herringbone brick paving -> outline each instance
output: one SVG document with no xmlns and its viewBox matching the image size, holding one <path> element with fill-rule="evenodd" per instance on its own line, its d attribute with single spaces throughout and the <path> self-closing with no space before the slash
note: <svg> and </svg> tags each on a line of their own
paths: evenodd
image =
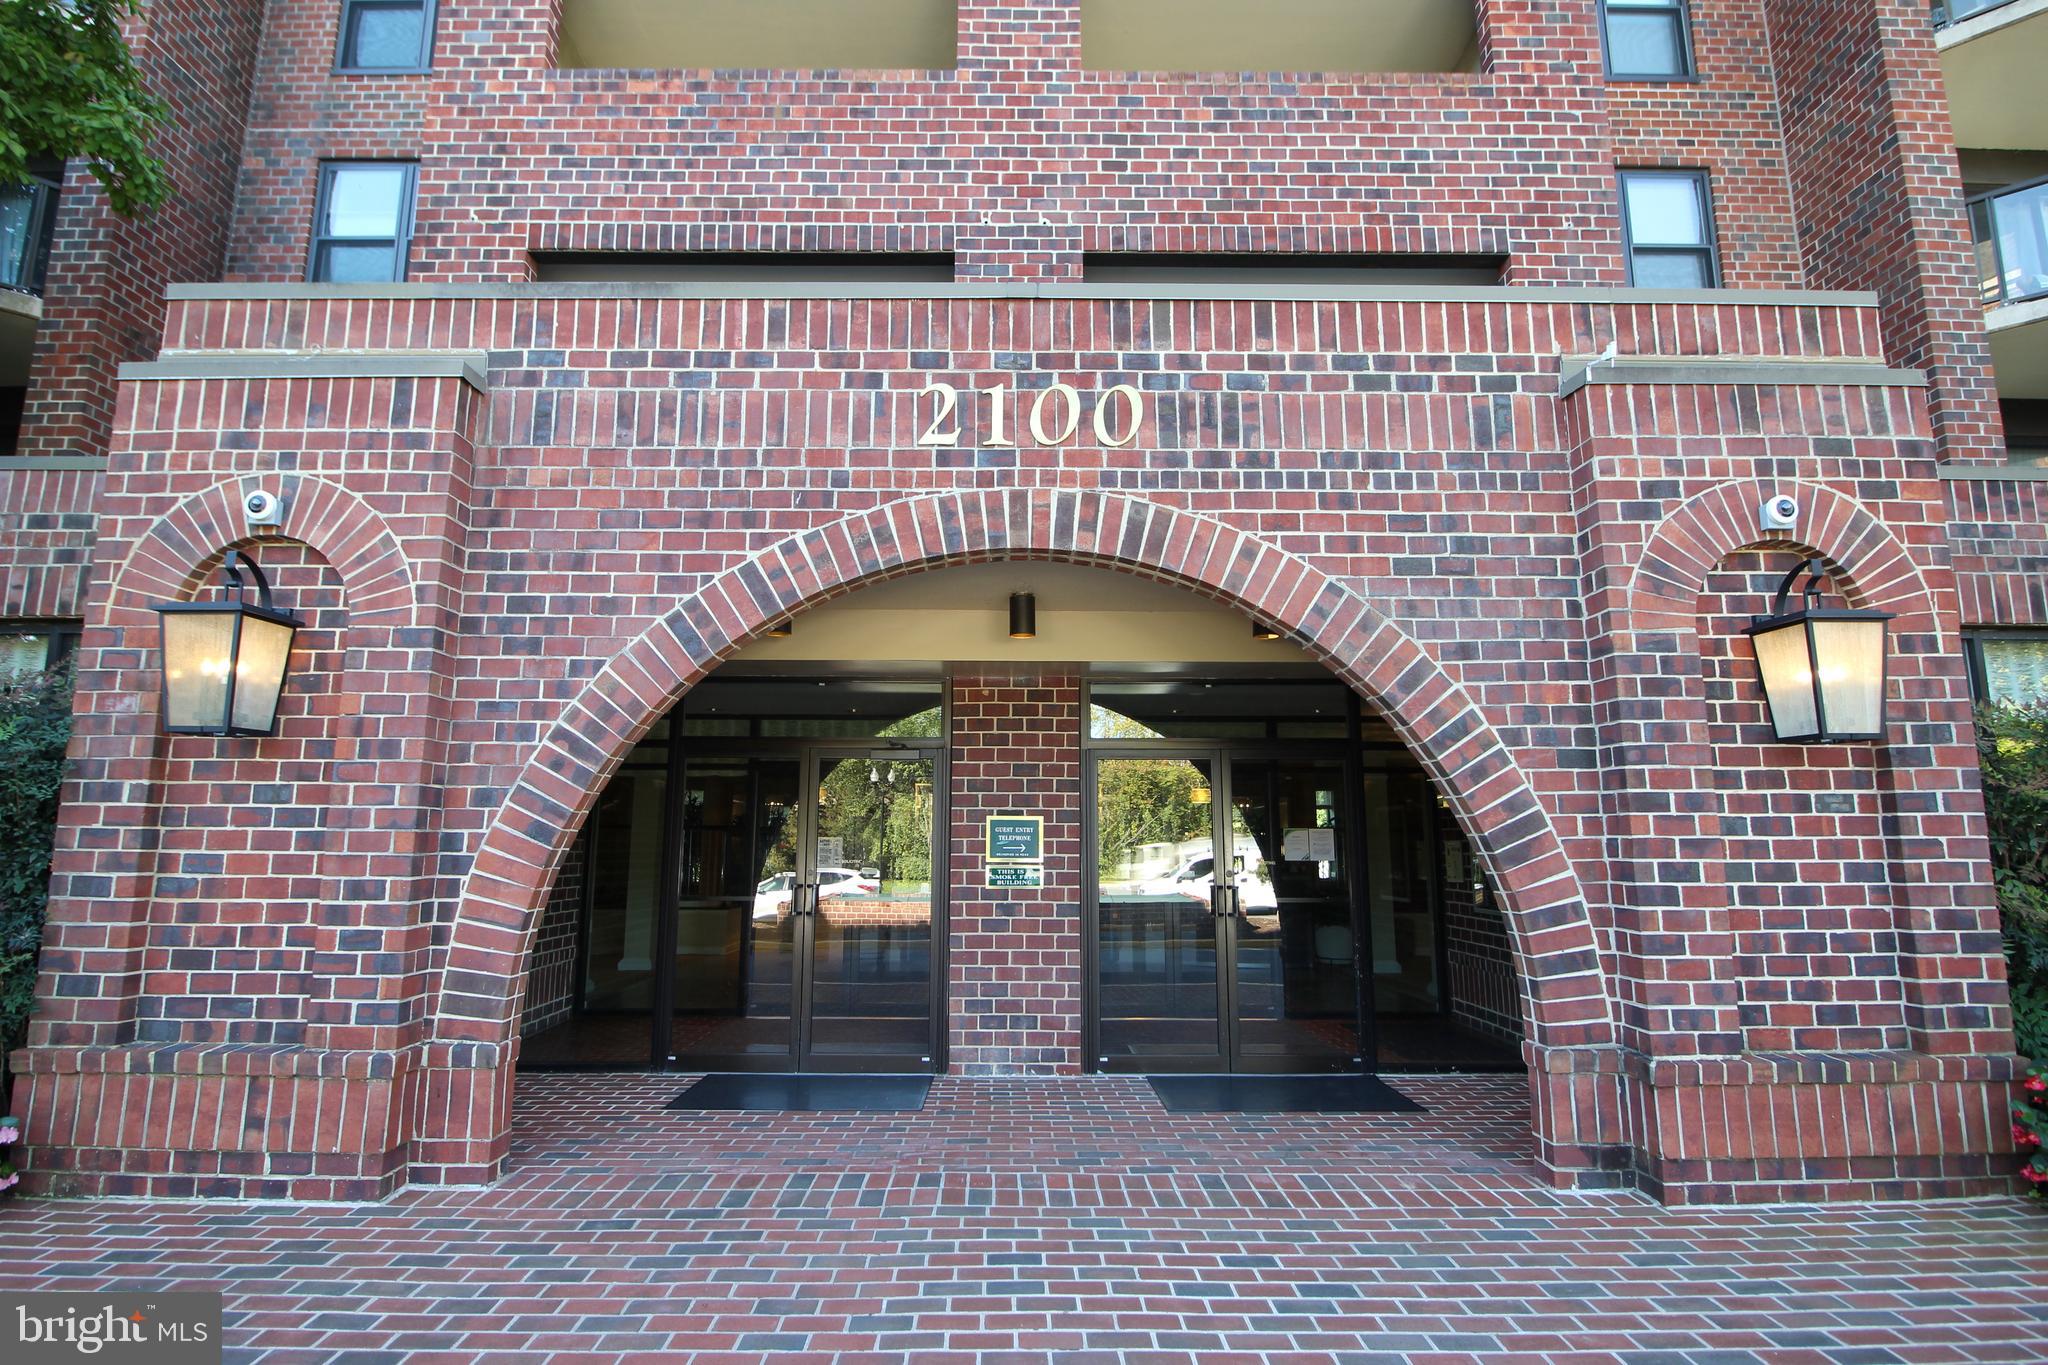
<svg viewBox="0 0 2048 1365">
<path fill-rule="evenodd" d="M 1556 1193 L 1529 1165 L 1525 1083 L 1506 1077 L 1400 1077 L 1396 1083 L 1432 1108 L 1427 1115 L 1268 1118 L 1168 1115 L 1136 1079 L 939 1080 L 923 1114 L 699 1116 L 662 1109 L 686 1078 L 532 1074 L 521 1082 L 511 1172 L 490 1190 L 412 1190 L 381 1206 L 24 1202 L 0 1212 L 0 1287 L 225 1288 L 230 1359 L 263 1362 L 745 1360 L 1389 1361 L 1874 1362 L 2048 1361 L 2048 1218 L 2020 1201 L 1667 1211 L 1632 1195 Z"/>
</svg>

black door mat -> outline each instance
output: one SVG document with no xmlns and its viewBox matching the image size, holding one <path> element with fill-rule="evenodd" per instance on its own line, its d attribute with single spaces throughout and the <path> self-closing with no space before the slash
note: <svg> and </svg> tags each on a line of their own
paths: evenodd
<svg viewBox="0 0 2048 1365">
<path fill-rule="evenodd" d="M 1147 1078 L 1165 1108 L 1175 1113 L 1427 1113 L 1425 1108 L 1372 1075 L 1235 1075 L 1154 1075 Z"/>
<path fill-rule="evenodd" d="M 761 1112 L 914 1112 L 923 1109 L 933 1078 L 928 1075 L 895 1074 L 875 1075 L 713 1073 L 689 1085 L 665 1107 L 674 1110 Z"/>
</svg>

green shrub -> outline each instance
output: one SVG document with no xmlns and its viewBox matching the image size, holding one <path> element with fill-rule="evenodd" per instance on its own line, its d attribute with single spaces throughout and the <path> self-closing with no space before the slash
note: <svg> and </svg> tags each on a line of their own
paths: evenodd
<svg viewBox="0 0 2048 1365">
<path fill-rule="evenodd" d="M 2012 985 L 2018 1050 L 2028 1057 L 2048 1062 L 2048 702 L 2023 705 L 1995 704 L 1979 709 L 1978 738 L 1995 882 Z"/>
<path fill-rule="evenodd" d="M 71 673 L 67 664 L 45 672 L 18 676 L 0 684 L 0 1047 L 10 1051 L 21 1043 L 32 1004 L 39 949 L 47 901 L 59 791 L 71 726 Z"/>
</svg>

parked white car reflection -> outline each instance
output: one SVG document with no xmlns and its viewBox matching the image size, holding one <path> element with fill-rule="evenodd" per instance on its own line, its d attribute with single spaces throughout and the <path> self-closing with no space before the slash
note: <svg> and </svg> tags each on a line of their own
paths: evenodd
<svg viewBox="0 0 2048 1365">
<path fill-rule="evenodd" d="M 877 893 L 880 889 L 880 879 L 869 869 L 823 868 L 818 870 L 819 899 Z M 786 872 L 768 877 L 758 884 L 754 900 L 753 917 L 757 919 L 774 918 L 790 910 L 795 874 Z"/>
<path fill-rule="evenodd" d="M 1214 859 L 1210 854 L 1204 853 L 1186 859 L 1165 876 L 1140 883 L 1136 890 L 1141 894 L 1155 896 L 1179 896 L 1208 902 L 1214 883 Z M 1247 914 L 1277 911 L 1277 896 L 1270 882 L 1250 869 L 1263 867 L 1263 860 L 1255 855 L 1244 860 L 1247 870 L 1238 875 L 1236 882 L 1240 895 L 1241 910 Z"/>
</svg>

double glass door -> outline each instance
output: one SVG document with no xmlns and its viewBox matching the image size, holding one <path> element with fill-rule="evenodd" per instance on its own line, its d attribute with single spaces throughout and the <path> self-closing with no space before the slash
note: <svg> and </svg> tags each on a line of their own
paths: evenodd
<svg viewBox="0 0 2048 1365">
<path fill-rule="evenodd" d="M 683 769 L 674 905 L 665 956 L 673 965 L 657 1016 L 667 1016 L 667 1065 L 692 1070 L 926 1071 L 937 1056 L 934 915 L 943 881 L 939 819 L 942 802 L 936 749 L 847 749 L 818 747 L 775 754 L 693 751 Z"/>
<path fill-rule="evenodd" d="M 1149 746 L 1141 751 L 1097 750 L 1090 766 L 1094 855 L 1094 1043 L 1098 1067 L 1134 1071 L 1344 1071 L 1361 1069 L 1359 964 L 1352 895 L 1345 765 L 1339 758 L 1191 750 L 1166 753 Z"/>
</svg>

